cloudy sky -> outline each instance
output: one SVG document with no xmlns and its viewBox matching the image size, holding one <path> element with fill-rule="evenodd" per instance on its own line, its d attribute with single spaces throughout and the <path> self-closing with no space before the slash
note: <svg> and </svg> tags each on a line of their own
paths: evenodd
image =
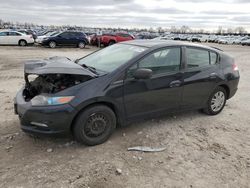
<svg viewBox="0 0 250 188">
<path fill-rule="evenodd" d="M 244 26 L 250 32 L 250 0 L 0 0 L 0 19 L 11 21 L 30 22 L 48 25 L 52 24 L 57 25 L 65 24 L 87 26 L 96 27 L 94 26 L 107 27 L 109 26 L 114 27 L 130 28 L 137 27 L 141 28 L 146 27 L 166 27 L 186 25 L 194 28 L 215 29 L 219 26 L 228 27 Z"/>
</svg>

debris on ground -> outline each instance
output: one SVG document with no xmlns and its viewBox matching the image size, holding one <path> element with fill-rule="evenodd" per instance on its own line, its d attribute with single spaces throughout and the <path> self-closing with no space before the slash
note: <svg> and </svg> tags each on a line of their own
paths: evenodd
<svg viewBox="0 0 250 188">
<path fill-rule="evenodd" d="M 52 148 L 48 148 L 47 151 L 49 153 L 53 152 L 53 149 Z"/>
<path fill-rule="evenodd" d="M 8 146 L 5 148 L 8 153 L 13 147 L 14 146 L 12 146 Z"/>
<path fill-rule="evenodd" d="M 131 151 L 136 151 L 151 152 L 160 152 L 166 150 L 166 148 L 165 147 L 159 148 L 155 148 L 143 146 L 137 146 L 135 147 L 130 147 L 126 150 Z"/>
<path fill-rule="evenodd" d="M 122 170 L 118 168 L 116 170 L 116 174 L 119 175 L 123 174 L 122 173 Z"/>
</svg>

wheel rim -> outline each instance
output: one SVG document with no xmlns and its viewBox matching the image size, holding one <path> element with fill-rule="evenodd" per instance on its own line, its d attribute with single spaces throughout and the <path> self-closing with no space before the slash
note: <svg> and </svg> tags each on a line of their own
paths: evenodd
<svg viewBox="0 0 250 188">
<path fill-rule="evenodd" d="M 83 43 L 79 43 L 79 48 L 84 48 L 85 46 L 85 44 Z"/>
<path fill-rule="evenodd" d="M 26 45 L 25 41 L 21 41 L 20 44 L 21 46 L 25 46 Z"/>
<path fill-rule="evenodd" d="M 211 109 L 215 112 L 217 112 L 221 110 L 224 104 L 225 100 L 225 94 L 221 91 L 217 91 L 219 92 L 216 92 L 212 98 L 211 103 Z"/>
<path fill-rule="evenodd" d="M 56 45 L 55 42 L 51 42 L 50 45 L 51 48 L 55 48 Z"/>
<path fill-rule="evenodd" d="M 95 138 L 101 136 L 106 130 L 108 124 L 108 120 L 106 116 L 104 114 L 100 113 L 95 113 L 91 115 L 90 115 L 88 119 L 87 118 L 86 127 L 85 125 L 83 131 L 85 135 L 91 138 Z"/>
</svg>

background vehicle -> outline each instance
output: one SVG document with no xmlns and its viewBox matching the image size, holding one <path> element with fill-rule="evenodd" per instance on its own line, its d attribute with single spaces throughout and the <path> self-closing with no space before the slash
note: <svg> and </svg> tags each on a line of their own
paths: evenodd
<svg viewBox="0 0 250 188">
<path fill-rule="evenodd" d="M 49 37 L 43 39 L 41 44 L 45 46 L 49 46 L 50 48 L 54 48 L 57 46 L 75 46 L 81 48 L 85 48 L 86 45 L 89 44 L 88 40 L 86 36 L 83 32 L 69 31 L 65 31 L 53 36 L 49 36 Z"/>
<path fill-rule="evenodd" d="M 24 29 L 25 30 L 19 30 L 17 31 L 27 35 L 32 35 L 33 39 L 36 39 L 37 38 L 37 34 L 33 31 L 32 30 L 28 30 Z"/>
<path fill-rule="evenodd" d="M 45 35 L 38 36 L 36 40 L 35 38 L 35 42 L 41 44 L 44 39 L 50 37 L 57 35 L 59 32 L 60 31 L 51 31 L 53 32 L 49 32 Z"/>
<path fill-rule="evenodd" d="M 237 66 L 232 58 L 220 50 L 189 43 L 149 40 L 135 40 L 110 46 L 78 60 L 74 62 L 64 57 L 56 57 L 43 60 L 25 62 L 25 86 L 17 94 L 15 104 L 16 111 L 19 115 L 22 129 L 26 132 L 44 134 L 58 134 L 72 131 L 77 141 L 90 145 L 94 145 L 102 143 L 108 139 L 117 125 L 123 125 L 136 119 L 154 117 L 166 113 L 180 110 L 201 109 L 209 115 L 216 115 L 222 111 L 227 100 L 234 96 L 237 90 L 239 79 L 239 72 Z M 35 80 L 29 81 L 29 74 L 38 75 Z"/>
<path fill-rule="evenodd" d="M 242 40 L 241 43 L 244 47 L 244 45 L 250 46 L 250 39 L 248 38 L 249 39 Z"/>
<path fill-rule="evenodd" d="M 113 45 L 113 44 L 126 41 L 133 40 L 134 40 L 134 37 L 129 34 L 123 33 L 117 33 L 113 34 L 105 34 L 100 37 L 101 44 L 103 44 L 105 46 Z"/>
<path fill-rule="evenodd" d="M 15 31 L 4 31 L 0 32 L 0 44 L 3 45 L 14 45 L 25 46 L 29 44 L 33 44 L 34 43 L 34 39 L 33 39 L 32 35 L 28 35 Z"/>
</svg>

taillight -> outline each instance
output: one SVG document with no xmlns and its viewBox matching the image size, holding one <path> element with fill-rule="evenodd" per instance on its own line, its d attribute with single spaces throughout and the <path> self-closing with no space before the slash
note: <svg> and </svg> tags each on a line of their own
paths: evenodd
<svg viewBox="0 0 250 188">
<path fill-rule="evenodd" d="M 233 69 L 234 71 L 238 71 L 239 70 L 237 64 L 235 62 L 233 65 Z"/>
</svg>

